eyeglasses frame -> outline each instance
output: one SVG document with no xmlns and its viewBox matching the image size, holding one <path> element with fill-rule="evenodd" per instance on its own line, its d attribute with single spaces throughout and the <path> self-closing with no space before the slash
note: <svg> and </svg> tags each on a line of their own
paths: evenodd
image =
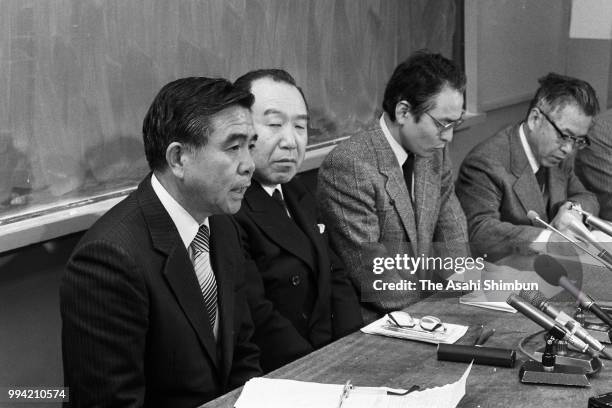
<svg viewBox="0 0 612 408">
<path fill-rule="evenodd" d="M 577 148 L 575 149 L 580 150 L 590 145 L 590 140 L 588 135 L 573 136 L 563 133 L 552 119 L 541 109 L 541 108 L 537 107 L 533 109 L 537 109 L 549 123 L 550 123 L 557 133 L 558 140 L 562 142 L 562 144 L 567 144 L 570 140 L 572 143 L 572 148 Z"/>
</svg>

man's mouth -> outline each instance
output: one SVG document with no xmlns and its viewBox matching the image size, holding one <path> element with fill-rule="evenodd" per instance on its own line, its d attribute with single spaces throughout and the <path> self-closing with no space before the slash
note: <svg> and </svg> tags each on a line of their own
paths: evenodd
<svg viewBox="0 0 612 408">
<path fill-rule="evenodd" d="M 231 191 L 235 192 L 239 194 L 245 194 L 246 190 L 249 188 L 250 184 L 246 184 L 248 185 L 245 185 L 233 188 Z"/>
</svg>

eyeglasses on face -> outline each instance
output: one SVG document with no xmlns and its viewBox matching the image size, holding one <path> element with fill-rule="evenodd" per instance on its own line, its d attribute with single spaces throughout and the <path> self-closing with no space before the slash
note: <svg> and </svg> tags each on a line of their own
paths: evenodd
<svg viewBox="0 0 612 408">
<path fill-rule="evenodd" d="M 583 135 L 577 136 L 568 135 L 562 132 L 555 123 L 544 111 L 539 108 L 536 108 L 553 127 L 557 133 L 558 138 L 562 144 L 566 144 L 572 141 L 572 146 L 579 150 L 584 148 L 590 145 L 590 141 L 587 135 Z"/>
<path fill-rule="evenodd" d="M 431 118 L 435 125 L 439 133 L 441 134 L 451 129 L 455 129 L 461 125 L 464 121 L 464 120 L 463 116 L 464 112 L 461 113 L 461 117 L 458 119 L 454 121 L 449 122 L 445 124 L 441 122 L 437 119 L 427 112 L 424 113 Z"/>
</svg>

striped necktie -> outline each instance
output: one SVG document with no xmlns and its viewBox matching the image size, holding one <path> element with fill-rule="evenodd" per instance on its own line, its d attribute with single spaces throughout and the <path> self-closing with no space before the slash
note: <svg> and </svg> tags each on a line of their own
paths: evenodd
<svg viewBox="0 0 612 408">
<path fill-rule="evenodd" d="M 204 224 L 200 226 L 198 231 L 190 246 L 192 249 L 194 269 L 202 292 L 211 327 L 214 330 L 217 313 L 217 285 L 214 273 L 210 264 L 209 247 L 209 237 L 210 233 L 208 227 Z"/>
</svg>

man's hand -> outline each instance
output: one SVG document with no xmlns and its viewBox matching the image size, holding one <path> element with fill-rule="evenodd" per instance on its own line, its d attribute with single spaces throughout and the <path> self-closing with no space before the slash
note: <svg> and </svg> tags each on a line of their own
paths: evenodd
<svg viewBox="0 0 612 408">
<path fill-rule="evenodd" d="M 572 209 L 573 203 L 567 202 L 560 206 L 556 216 L 552 221 L 551 224 L 553 227 L 565 233 L 571 230 L 571 226 L 579 228 L 588 233 L 588 229 L 584 225 L 582 221 L 582 215 L 577 211 Z M 570 233 L 573 237 L 576 234 Z"/>
</svg>

